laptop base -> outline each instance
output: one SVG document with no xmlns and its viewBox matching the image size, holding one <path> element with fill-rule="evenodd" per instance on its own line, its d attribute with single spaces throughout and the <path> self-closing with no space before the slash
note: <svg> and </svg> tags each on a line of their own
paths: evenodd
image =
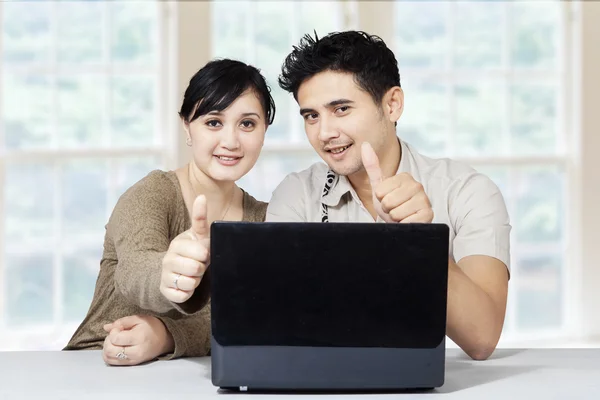
<svg viewBox="0 0 600 400">
<path fill-rule="evenodd" d="M 292 346 L 220 346 L 213 338 L 211 351 L 212 365 L 212 384 L 225 390 L 248 391 L 358 391 L 429 390 L 443 385 L 445 368 L 445 338 L 437 348 L 356 348 Z"/>
</svg>

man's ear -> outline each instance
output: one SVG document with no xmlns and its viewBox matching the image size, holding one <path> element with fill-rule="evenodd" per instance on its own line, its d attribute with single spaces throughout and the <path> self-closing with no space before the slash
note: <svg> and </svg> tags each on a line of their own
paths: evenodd
<svg viewBox="0 0 600 400">
<path fill-rule="evenodd" d="M 389 91 L 384 95 L 383 102 L 383 108 L 385 117 L 389 119 L 393 123 L 397 122 L 400 118 L 403 112 L 404 104 L 404 94 L 402 88 L 398 86 L 396 86 L 388 90 Z"/>
</svg>

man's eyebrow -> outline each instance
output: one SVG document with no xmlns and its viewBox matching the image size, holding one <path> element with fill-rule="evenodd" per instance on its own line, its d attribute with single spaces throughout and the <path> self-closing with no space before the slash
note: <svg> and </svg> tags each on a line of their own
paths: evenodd
<svg viewBox="0 0 600 400">
<path fill-rule="evenodd" d="M 301 108 L 299 112 L 301 116 L 302 115 L 309 113 L 313 113 L 316 111 L 310 108 Z"/>
<path fill-rule="evenodd" d="M 347 99 L 336 99 L 338 100 L 334 100 L 325 105 L 328 108 L 346 104 L 353 104 L 354 102 L 354 101 Z"/>
<path fill-rule="evenodd" d="M 343 99 L 337 99 L 330 102 L 326 104 L 325 105 L 326 108 L 332 108 L 341 105 L 348 104 L 352 104 L 355 102 L 349 99 L 345 99 L 341 98 Z M 313 113 L 316 111 L 310 108 L 303 108 L 301 109 L 300 110 L 300 115 L 303 115 L 309 113 Z"/>
</svg>

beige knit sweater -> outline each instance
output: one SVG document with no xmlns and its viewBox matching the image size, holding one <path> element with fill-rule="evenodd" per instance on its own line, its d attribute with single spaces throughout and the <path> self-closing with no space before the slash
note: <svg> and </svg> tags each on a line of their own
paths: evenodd
<svg viewBox="0 0 600 400">
<path fill-rule="evenodd" d="M 187 356 L 203 356 L 208 354 L 210 349 L 210 331 L 209 276 L 205 276 L 193 297 L 185 303 L 177 305 L 167 300 L 159 291 L 162 260 L 172 239 L 191 227 L 191 220 L 185 204 L 177 176 L 174 171 L 167 172 L 155 170 L 127 190 L 118 201 L 106 227 L 103 256 L 92 302 L 86 316 L 64 350 L 89 349 L 102 349 L 107 333 L 103 330 L 103 326 L 125 316 L 140 314 L 153 315 L 160 319 L 174 338 L 175 352 L 161 357 L 166 359 Z M 244 191 L 243 206 L 243 222 L 262 222 L 265 218 L 267 204 L 258 201 Z"/>
</svg>

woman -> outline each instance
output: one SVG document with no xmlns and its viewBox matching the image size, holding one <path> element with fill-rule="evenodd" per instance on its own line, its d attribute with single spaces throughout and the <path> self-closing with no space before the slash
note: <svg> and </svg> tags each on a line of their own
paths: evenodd
<svg viewBox="0 0 600 400">
<path fill-rule="evenodd" d="M 118 201 L 106 227 L 103 258 L 93 300 L 87 315 L 64 350 L 102 348 L 104 361 L 113 365 L 134 365 L 160 357 L 165 359 L 185 356 L 202 356 L 208 354 L 210 342 L 209 274 L 205 274 L 209 259 L 208 235 L 210 223 L 216 220 L 259 222 L 265 219 L 266 203 L 257 201 L 234 183 L 251 170 L 259 157 L 267 128 L 273 122 L 275 106 L 265 79 L 256 68 L 234 60 L 216 60 L 209 63 L 193 76 L 185 93 L 180 113 L 186 136 L 186 144 L 192 148 L 193 160 L 175 171 L 153 171 L 126 191 Z"/>
</svg>

